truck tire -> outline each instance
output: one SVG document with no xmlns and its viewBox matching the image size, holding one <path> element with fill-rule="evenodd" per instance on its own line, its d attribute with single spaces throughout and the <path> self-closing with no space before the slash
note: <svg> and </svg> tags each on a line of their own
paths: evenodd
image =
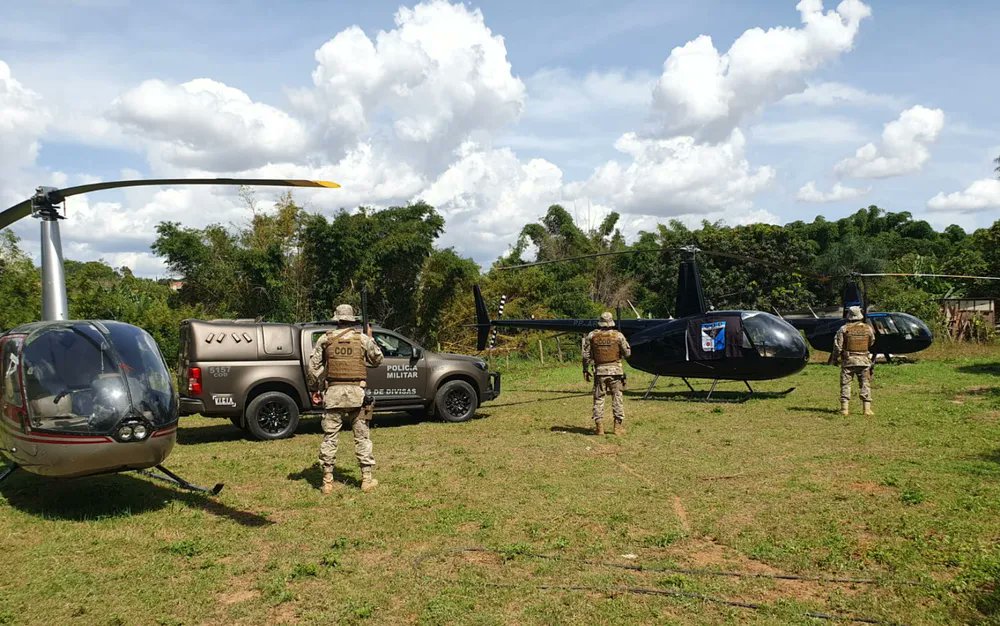
<svg viewBox="0 0 1000 626">
<path fill-rule="evenodd" d="M 273 440 L 290 437 L 295 433 L 299 419 L 299 410 L 295 401 L 284 393 L 272 391 L 261 394 L 248 404 L 246 411 L 247 429 L 254 438 L 261 440 Z"/>
<path fill-rule="evenodd" d="M 463 422 L 469 420 L 474 415 L 478 405 L 478 399 L 474 387 L 463 380 L 452 380 L 443 384 L 438 390 L 435 396 L 435 405 L 437 414 L 442 420 L 450 422 Z"/>
</svg>

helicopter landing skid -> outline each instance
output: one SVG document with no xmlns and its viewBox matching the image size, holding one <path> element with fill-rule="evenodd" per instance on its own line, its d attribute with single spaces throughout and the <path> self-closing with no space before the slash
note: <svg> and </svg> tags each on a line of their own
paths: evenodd
<svg viewBox="0 0 1000 626">
<path fill-rule="evenodd" d="M 19 469 L 20 466 L 16 464 L 12 464 L 1 472 L 0 473 L 0 482 L 1 482 L 10 476 L 15 470 Z"/>
<path fill-rule="evenodd" d="M 183 489 L 214 495 L 218 495 L 224 487 L 224 483 L 218 483 L 211 489 L 206 488 L 195 485 L 185 480 L 161 465 L 155 466 L 163 475 L 157 474 L 149 470 L 139 470 L 139 473 L 155 479 L 170 483 Z"/>
</svg>

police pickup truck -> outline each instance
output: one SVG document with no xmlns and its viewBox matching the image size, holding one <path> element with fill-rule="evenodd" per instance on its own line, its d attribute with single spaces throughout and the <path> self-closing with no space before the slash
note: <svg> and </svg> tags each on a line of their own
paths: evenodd
<svg viewBox="0 0 1000 626">
<path fill-rule="evenodd" d="M 181 414 L 228 417 L 234 425 L 247 431 L 256 439 L 278 439 L 294 435 L 301 413 L 322 413 L 322 403 L 315 403 L 306 382 L 307 364 L 315 344 L 324 333 L 337 327 L 331 322 L 288 324 L 235 320 L 186 320 L 181 323 L 181 349 L 179 371 Z M 376 412 L 403 411 L 437 415 L 446 421 L 461 422 L 471 418 L 480 404 L 498 397 L 500 390 L 500 375 L 489 371 L 484 360 L 475 357 L 428 351 L 395 331 L 373 326 L 373 338 L 384 354 L 384 364 L 368 370 L 368 391 L 374 398 Z"/>
</svg>

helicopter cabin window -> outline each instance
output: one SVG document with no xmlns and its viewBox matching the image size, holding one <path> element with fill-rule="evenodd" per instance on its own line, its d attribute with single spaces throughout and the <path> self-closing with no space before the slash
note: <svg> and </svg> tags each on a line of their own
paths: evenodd
<svg viewBox="0 0 1000 626">
<path fill-rule="evenodd" d="M 21 407 L 23 402 L 18 377 L 20 361 L 18 354 L 21 343 L 21 338 L 11 338 L 4 343 L 2 353 L 0 357 L 0 365 L 3 375 L 3 401 L 11 405 Z"/>
<path fill-rule="evenodd" d="M 873 316 L 869 318 L 870 321 L 877 334 L 892 334 L 898 332 L 895 324 L 890 316 L 885 315 L 881 316 Z"/>
<path fill-rule="evenodd" d="M 25 392 L 30 423 L 34 429 L 77 434 L 110 433 L 124 417 L 142 417 L 154 428 L 176 421 L 177 400 L 167 368 L 155 343 L 145 331 L 129 325 L 115 322 L 73 322 L 40 329 L 26 339 L 22 356 Z"/>
<path fill-rule="evenodd" d="M 29 336 L 23 351 L 25 392 L 27 396 L 29 417 L 32 428 L 46 430 L 79 434 L 110 431 L 128 410 L 128 401 L 107 340 L 90 324 L 78 323 L 70 325 L 45 328 Z"/>
<path fill-rule="evenodd" d="M 805 346 L 798 331 L 783 320 L 773 315 L 763 312 L 746 312 L 742 314 L 743 334 L 740 344 L 742 348 L 752 348 L 762 357 L 801 358 L 805 356 Z"/>
<path fill-rule="evenodd" d="M 382 352 L 385 357 L 396 357 L 411 358 L 413 355 L 413 348 L 409 343 L 395 336 L 383 333 L 374 333 L 374 340 Z"/>
</svg>

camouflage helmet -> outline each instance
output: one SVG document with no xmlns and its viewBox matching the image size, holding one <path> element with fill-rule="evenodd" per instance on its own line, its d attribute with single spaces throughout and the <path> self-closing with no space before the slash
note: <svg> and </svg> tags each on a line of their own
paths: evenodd
<svg viewBox="0 0 1000 626">
<path fill-rule="evenodd" d="M 353 322 L 357 321 L 353 307 L 348 304 L 341 304 L 336 307 L 334 312 L 333 321 L 338 322 Z"/>
<path fill-rule="evenodd" d="M 848 321 L 858 321 L 863 320 L 864 316 L 862 311 L 859 306 L 851 306 L 848 310 Z"/>
<path fill-rule="evenodd" d="M 614 318 L 610 312 L 605 312 L 601 314 L 598 322 L 598 326 L 603 327 L 614 327 L 615 325 Z"/>
</svg>

